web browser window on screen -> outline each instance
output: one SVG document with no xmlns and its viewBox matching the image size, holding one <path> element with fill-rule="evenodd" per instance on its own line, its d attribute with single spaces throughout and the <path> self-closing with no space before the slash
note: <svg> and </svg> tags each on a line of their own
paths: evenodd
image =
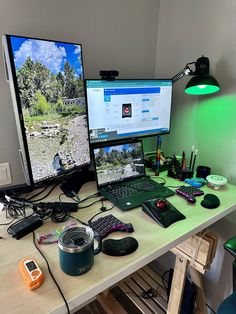
<svg viewBox="0 0 236 314">
<path fill-rule="evenodd" d="M 87 99 L 89 122 L 90 138 L 91 142 L 111 140 L 142 136 L 168 133 L 170 126 L 171 99 L 172 97 L 172 80 L 115 80 L 117 81 L 87 80 L 86 85 Z"/>
</svg>

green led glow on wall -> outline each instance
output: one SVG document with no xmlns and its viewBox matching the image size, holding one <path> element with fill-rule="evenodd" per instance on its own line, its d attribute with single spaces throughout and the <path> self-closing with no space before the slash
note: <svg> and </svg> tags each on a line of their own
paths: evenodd
<svg viewBox="0 0 236 314">
<path fill-rule="evenodd" d="M 189 96 L 181 94 L 174 104 L 170 134 L 166 135 L 163 141 L 162 148 L 166 155 L 170 156 L 174 153 L 181 155 L 181 148 L 186 147 L 187 157 L 189 162 L 190 154 L 189 152 L 194 144 L 198 149 L 198 156 L 196 160 L 196 167 L 199 165 L 205 165 L 210 167 L 213 172 L 228 177 L 236 185 L 236 165 L 235 161 L 236 151 L 236 126 L 235 122 L 236 110 L 236 94 L 228 90 L 222 93 L 211 94 L 207 96 Z"/>
</svg>

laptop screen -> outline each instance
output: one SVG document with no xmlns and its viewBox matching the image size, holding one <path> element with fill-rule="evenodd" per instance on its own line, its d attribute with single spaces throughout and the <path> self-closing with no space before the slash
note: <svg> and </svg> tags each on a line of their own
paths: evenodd
<svg viewBox="0 0 236 314">
<path fill-rule="evenodd" d="M 93 149 L 95 166 L 98 187 L 111 184 L 111 183 L 124 181 L 128 179 L 140 177 L 145 175 L 144 159 L 143 154 L 142 141 L 137 141 L 137 142 L 121 144 L 111 145 Z"/>
</svg>

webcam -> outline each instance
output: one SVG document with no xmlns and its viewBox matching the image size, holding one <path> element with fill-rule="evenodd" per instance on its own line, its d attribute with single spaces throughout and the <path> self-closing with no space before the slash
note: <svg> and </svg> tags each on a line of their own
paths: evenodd
<svg viewBox="0 0 236 314">
<path fill-rule="evenodd" d="M 119 72 L 116 70 L 101 70 L 100 73 L 101 79 L 106 80 L 111 80 L 109 81 L 115 80 L 115 77 L 119 76 Z"/>
</svg>

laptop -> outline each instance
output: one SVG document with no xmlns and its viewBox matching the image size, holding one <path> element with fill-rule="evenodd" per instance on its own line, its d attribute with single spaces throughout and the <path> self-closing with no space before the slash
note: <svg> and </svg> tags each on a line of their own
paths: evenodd
<svg viewBox="0 0 236 314">
<path fill-rule="evenodd" d="M 165 198 L 176 193 L 170 189 L 163 186 L 163 184 L 158 183 L 146 176 L 145 171 L 144 157 L 142 141 L 140 140 L 130 142 L 113 144 L 105 144 L 98 148 L 93 148 L 93 153 L 97 187 L 99 192 L 107 199 L 120 209 L 124 211 L 140 206 L 141 206 L 142 202 L 151 199 L 159 197 Z"/>
</svg>

